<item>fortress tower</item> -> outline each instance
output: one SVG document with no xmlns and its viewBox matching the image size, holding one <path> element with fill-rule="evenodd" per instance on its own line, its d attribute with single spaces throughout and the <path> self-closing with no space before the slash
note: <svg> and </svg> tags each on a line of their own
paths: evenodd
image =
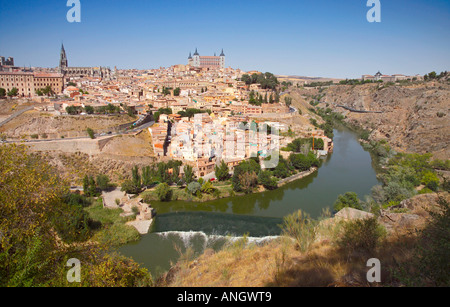
<svg viewBox="0 0 450 307">
<path fill-rule="evenodd" d="M 222 51 L 220 55 L 221 56 L 200 56 L 196 47 L 193 57 L 190 52 L 189 54 L 188 61 L 188 65 L 195 66 L 193 67 L 209 68 L 213 68 L 220 69 L 225 68 L 225 55 L 222 48 Z"/>
</svg>

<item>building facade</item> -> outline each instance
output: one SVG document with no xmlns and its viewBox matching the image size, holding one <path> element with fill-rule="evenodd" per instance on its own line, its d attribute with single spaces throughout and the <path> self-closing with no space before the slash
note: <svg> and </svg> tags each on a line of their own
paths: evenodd
<svg viewBox="0 0 450 307">
<path fill-rule="evenodd" d="M 193 57 L 190 52 L 188 59 L 188 65 L 195 67 L 204 68 L 217 69 L 221 69 L 225 68 L 225 55 L 222 48 L 222 53 L 218 56 L 214 55 L 215 56 L 200 56 L 196 48 L 195 53 L 194 51 Z"/>
<path fill-rule="evenodd" d="M 36 90 L 43 89 L 50 85 L 54 93 L 59 94 L 63 92 L 64 86 L 63 75 L 58 73 L 49 73 L 27 72 L 20 72 L 0 72 L 0 87 L 6 89 L 4 90 L 9 91 L 14 88 L 18 88 L 18 96 L 23 97 L 31 97 L 36 95 Z"/>
<path fill-rule="evenodd" d="M 110 68 L 102 67 L 68 67 L 68 61 L 67 56 L 63 45 L 62 44 L 60 55 L 59 68 L 59 72 L 64 75 L 65 78 L 80 78 L 89 77 L 105 79 L 111 79 L 112 74 Z"/>
<path fill-rule="evenodd" d="M 10 57 L 9 56 L 6 60 L 5 57 L 1 56 L 0 57 L 0 66 L 14 66 L 14 58 Z"/>
</svg>

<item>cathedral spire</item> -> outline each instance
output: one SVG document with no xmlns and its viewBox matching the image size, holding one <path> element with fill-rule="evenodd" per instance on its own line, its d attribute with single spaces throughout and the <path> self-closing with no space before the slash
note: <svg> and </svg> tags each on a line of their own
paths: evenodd
<svg viewBox="0 0 450 307">
<path fill-rule="evenodd" d="M 61 47 L 60 57 L 59 68 L 67 68 L 68 66 L 68 62 L 66 54 L 63 43 Z"/>
</svg>

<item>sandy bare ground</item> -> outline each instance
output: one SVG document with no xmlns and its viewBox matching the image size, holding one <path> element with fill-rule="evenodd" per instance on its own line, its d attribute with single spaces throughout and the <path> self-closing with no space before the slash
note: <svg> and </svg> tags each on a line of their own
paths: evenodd
<svg viewBox="0 0 450 307">
<path fill-rule="evenodd" d="M 140 234 L 147 234 L 152 223 L 152 219 L 150 220 L 138 220 L 129 222 L 126 224 L 135 227 Z"/>
<path fill-rule="evenodd" d="M 120 190 L 120 188 L 117 188 L 113 190 L 108 192 L 102 192 L 102 195 L 104 199 L 105 205 L 106 208 L 110 208 L 112 209 L 119 208 L 119 206 L 117 205 L 115 200 L 118 199 L 120 200 L 125 195 L 123 191 Z"/>
</svg>

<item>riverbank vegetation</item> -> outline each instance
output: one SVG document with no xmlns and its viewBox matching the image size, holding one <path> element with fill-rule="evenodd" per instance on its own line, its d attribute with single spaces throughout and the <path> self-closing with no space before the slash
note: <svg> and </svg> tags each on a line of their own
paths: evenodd
<svg viewBox="0 0 450 307">
<path fill-rule="evenodd" d="M 389 207 L 398 206 L 400 202 L 413 196 L 419 194 L 430 193 L 442 191 L 449 191 L 449 185 L 447 179 L 439 176 L 438 170 L 446 167 L 450 161 L 432 160 L 432 154 L 402 153 L 396 153 L 384 140 L 378 141 L 363 141 L 362 145 L 365 149 L 370 151 L 378 165 L 378 172 L 377 177 L 382 183 L 373 187 L 370 195 L 366 196 L 365 200 L 358 200 L 360 208 L 370 212 L 377 213 L 381 209 L 385 209 Z M 363 130 L 362 135 L 365 135 Z"/>
<path fill-rule="evenodd" d="M 371 153 L 373 159 L 376 165 L 377 177 L 382 183 L 373 187 L 370 195 L 366 196 L 364 200 L 358 200 L 355 192 L 348 192 L 339 196 L 334 205 L 335 212 L 345 207 L 349 207 L 367 211 L 378 214 L 380 209 L 398 206 L 400 202 L 413 196 L 418 194 L 431 193 L 441 191 L 449 191 L 449 184 L 447 179 L 443 176 L 439 176 L 439 171 L 449 170 L 450 160 L 443 161 L 434 159 L 431 154 L 403 153 L 397 153 L 389 145 L 386 140 L 374 140 L 370 139 L 371 131 L 363 129 L 359 127 L 342 121 L 343 117 L 337 116 L 333 116 L 328 118 L 334 123 L 340 123 L 357 133 L 360 139 L 360 143 L 363 148 Z M 317 107 L 314 112 L 323 116 L 331 112 Z"/>
<path fill-rule="evenodd" d="M 90 207 L 88 200 L 82 197 L 69 195 L 68 186 L 52 167 L 36 156 L 28 154 L 25 145 L 1 145 L 0 150 L 0 219 L 0 286 L 132 286 L 151 285 L 152 281 L 149 273 L 129 259 L 110 253 L 110 246 L 96 241 L 95 235 L 102 223 L 91 216 L 89 210 L 84 210 Z M 82 264 L 81 283 L 69 283 L 66 278 L 68 270 L 66 263 L 69 258 L 77 258 Z M 119 232 L 113 230 L 110 234 Z"/>
<path fill-rule="evenodd" d="M 374 217 L 347 221 L 330 218 L 330 213 L 326 211 L 319 219 L 312 219 L 306 214 L 300 211 L 285 217 L 282 227 L 283 235 L 279 238 L 261 246 L 250 243 L 245 236 L 237 242 L 231 242 L 220 251 L 207 250 L 203 255 L 194 259 L 192 253 L 186 252 L 175 266 L 156 283 L 160 286 L 237 287 L 250 285 L 259 287 L 270 286 L 284 287 L 315 286 L 319 287 L 332 286 L 450 286 L 450 280 L 447 268 L 448 264 L 446 257 L 448 253 L 448 232 L 450 214 L 448 201 L 440 197 L 435 209 L 430 212 L 430 222 L 417 230 L 388 233 L 382 224 Z M 367 260 L 376 257 L 381 263 L 380 282 L 369 282 L 366 276 L 370 267 L 366 266 Z"/>
<path fill-rule="evenodd" d="M 131 179 L 125 180 L 122 184 L 122 191 L 131 194 L 139 195 L 148 203 L 155 201 L 165 202 L 178 200 L 200 202 L 275 189 L 278 187 L 278 181 L 308 170 L 320 166 L 320 161 L 310 149 L 301 147 L 305 154 L 292 152 L 288 159 L 278 156 L 278 164 L 273 168 L 262 169 L 261 165 L 271 160 L 272 156 L 265 158 L 256 157 L 245 160 L 236 165 L 232 173 L 225 161 L 215 167 L 215 179 L 211 181 L 200 178 L 195 178 L 192 166 L 188 165 L 182 166 L 181 161 L 161 162 L 151 166 L 146 166 L 139 170 L 136 166 L 132 170 Z M 322 139 L 316 139 L 317 148 L 324 148 Z M 310 146 L 307 139 L 300 141 L 302 145 Z"/>
</svg>

